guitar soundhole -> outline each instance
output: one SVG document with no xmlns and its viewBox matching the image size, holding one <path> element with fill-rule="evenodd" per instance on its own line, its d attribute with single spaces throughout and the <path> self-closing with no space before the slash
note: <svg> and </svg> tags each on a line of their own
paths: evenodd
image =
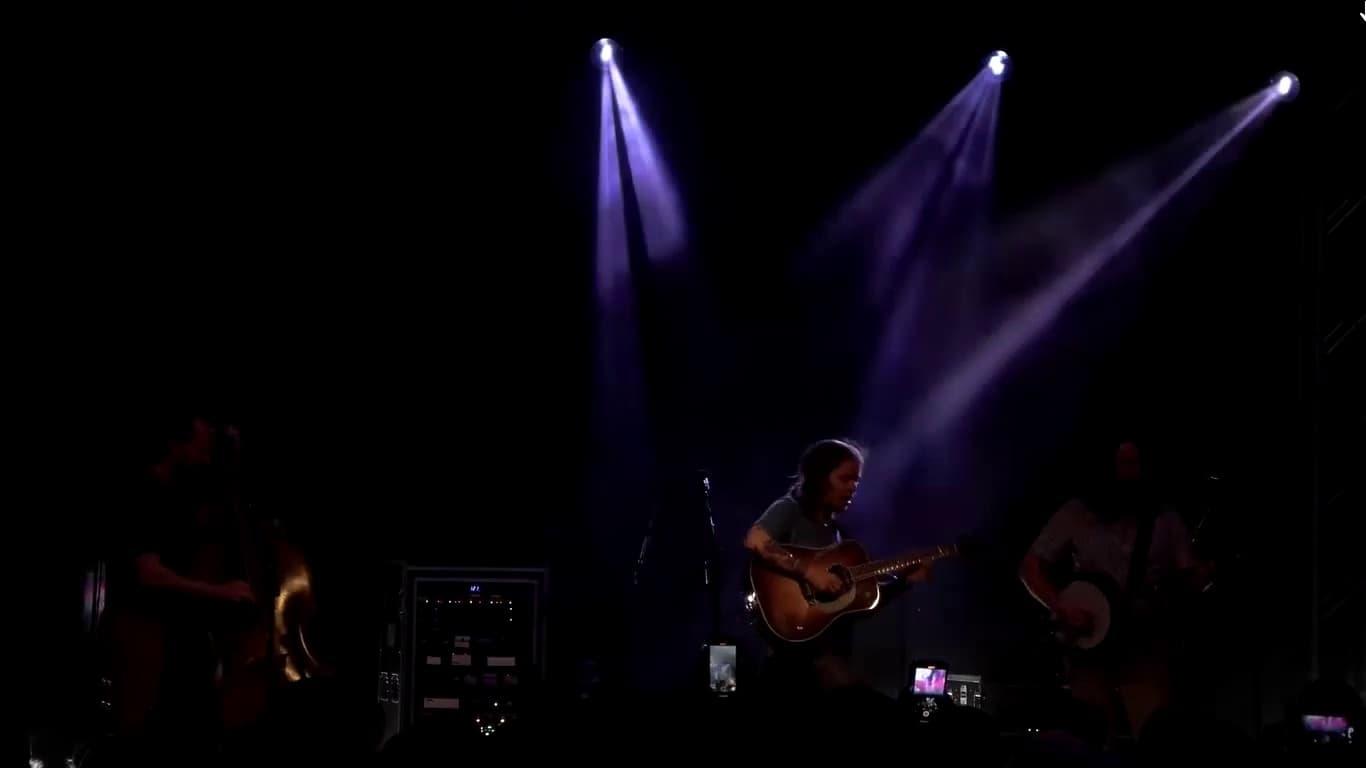
<svg viewBox="0 0 1366 768">
<path fill-rule="evenodd" d="M 837 564 L 830 567 L 829 571 L 839 577 L 843 583 L 843 589 L 838 593 L 830 595 L 823 594 L 817 595 L 809 585 L 803 582 L 801 586 L 803 595 L 810 605 L 819 605 L 833 603 L 842 600 L 852 587 L 854 583 L 851 575 L 846 566 Z"/>
</svg>

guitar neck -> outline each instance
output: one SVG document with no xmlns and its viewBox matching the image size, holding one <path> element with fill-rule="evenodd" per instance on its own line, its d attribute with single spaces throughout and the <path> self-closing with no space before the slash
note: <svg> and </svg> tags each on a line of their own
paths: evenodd
<svg viewBox="0 0 1366 768">
<path fill-rule="evenodd" d="M 872 561 L 849 569 L 851 577 L 857 580 L 891 575 L 936 561 L 957 554 L 959 548 L 955 545 L 943 545 L 929 551 L 922 551 L 891 559 Z"/>
</svg>

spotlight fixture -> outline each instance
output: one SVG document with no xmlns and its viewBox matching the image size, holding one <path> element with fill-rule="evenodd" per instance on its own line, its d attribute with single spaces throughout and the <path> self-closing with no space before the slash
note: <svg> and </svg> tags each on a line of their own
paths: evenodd
<svg viewBox="0 0 1366 768">
<path fill-rule="evenodd" d="M 610 66 L 616 53 L 617 47 L 615 42 L 607 38 L 602 38 L 594 44 L 594 58 L 602 67 Z"/>
<path fill-rule="evenodd" d="M 1274 93 L 1278 98 L 1285 99 L 1293 98 L 1297 94 L 1299 87 L 1299 82 L 1297 77 L 1291 73 L 1287 72 L 1283 72 L 1274 79 L 1272 86 Z"/>
<path fill-rule="evenodd" d="M 1002 50 L 998 50 L 993 52 L 987 61 L 986 66 L 993 76 L 1000 78 L 1006 73 L 1009 58 L 1008 54 Z"/>
</svg>

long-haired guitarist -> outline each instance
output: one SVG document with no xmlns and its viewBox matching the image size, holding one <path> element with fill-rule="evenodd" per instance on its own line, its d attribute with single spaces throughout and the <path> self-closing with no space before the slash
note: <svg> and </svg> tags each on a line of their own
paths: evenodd
<svg viewBox="0 0 1366 768">
<path fill-rule="evenodd" d="M 1108 735 L 1113 737 L 1124 720 L 1134 736 L 1153 712 L 1170 700 L 1169 645 L 1153 610 L 1159 589 L 1175 586 L 1187 589 L 1207 581 L 1208 567 L 1196 560 L 1187 528 L 1176 511 L 1159 503 L 1144 474 L 1137 444 L 1126 441 L 1117 447 L 1111 479 L 1096 493 L 1070 500 L 1054 513 L 1022 560 L 1018 574 L 1029 592 L 1050 611 L 1062 640 L 1074 649 L 1068 658 L 1067 680 L 1073 697 L 1104 716 Z M 1065 581 L 1059 574 L 1059 565 L 1072 575 Z"/>
<path fill-rule="evenodd" d="M 865 461 L 865 451 L 851 440 L 827 439 L 808 446 L 801 456 L 795 481 L 787 493 L 769 506 L 748 531 L 743 546 L 770 567 L 807 583 L 816 594 L 831 595 L 846 588 L 846 584 L 833 572 L 819 567 L 781 545 L 821 548 L 837 545 L 841 540 L 837 521 L 855 499 Z M 836 624 L 818 640 L 796 646 L 774 643 L 765 676 L 774 688 L 813 690 L 846 687 L 856 683 L 848 664 L 850 649 L 849 624 Z M 912 581 L 928 578 L 928 567 L 913 573 Z"/>
</svg>

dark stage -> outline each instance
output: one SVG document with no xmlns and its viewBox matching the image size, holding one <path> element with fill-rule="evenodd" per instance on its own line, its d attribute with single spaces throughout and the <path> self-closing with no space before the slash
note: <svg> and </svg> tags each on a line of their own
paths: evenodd
<svg viewBox="0 0 1366 768">
<path fill-rule="evenodd" d="M 21 604 L 14 607 L 31 764 L 107 765 L 159 750 L 181 765 L 357 760 L 426 765 L 564 744 L 627 755 L 813 753 L 872 760 L 876 746 L 984 764 L 1151 762 L 1194 756 L 1289 762 L 1359 758 L 1366 671 L 1366 475 L 1363 95 L 1366 11 L 1337 2 L 1209 9 L 1148 6 L 1076 13 L 1000 7 L 737 12 L 682 7 L 476 20 L 462 11 L 425 17 L 332 12 L 315 17 L 53 18 L 33 25 L 21 80 L 21 225 L 32 232 L 11 279 L 25 472 L 38 493 L 13 509 Z M 1063 586 L 1108 566 L 1117 635 L 1134 594 L 1180 579 L 1200 600 L 1166 626 L 1175 640 L 1153 716 L 1083 703 Z M 129 716 L 118 665 L 130 647 L 168 672 L 150 687 L 213 709 L 234 672 L 217 609 L 230 603 L 260 625 L 271 683 L 243 729 L 164 703 Z M 810 646 L 769 638 L 780 618 L 750 568 L 776 573 L 797 617 L 878 595 L 866 614 L 841 617 Z M 811 566 L 837 535 L 883 559 L 935 549 L 935 564 Z M 112 614 L 154 617 L 160 633 L 120 645 Z M 821 685 L 785 687 L 776 658 L 819 673 Z M 827 456 L 802 459 L 804 447 L 832 437 Z M 849 679 L 829 686 L 827 650 Z M 165 692 L 190 667 L 204 679 Z"/>
</svg>

